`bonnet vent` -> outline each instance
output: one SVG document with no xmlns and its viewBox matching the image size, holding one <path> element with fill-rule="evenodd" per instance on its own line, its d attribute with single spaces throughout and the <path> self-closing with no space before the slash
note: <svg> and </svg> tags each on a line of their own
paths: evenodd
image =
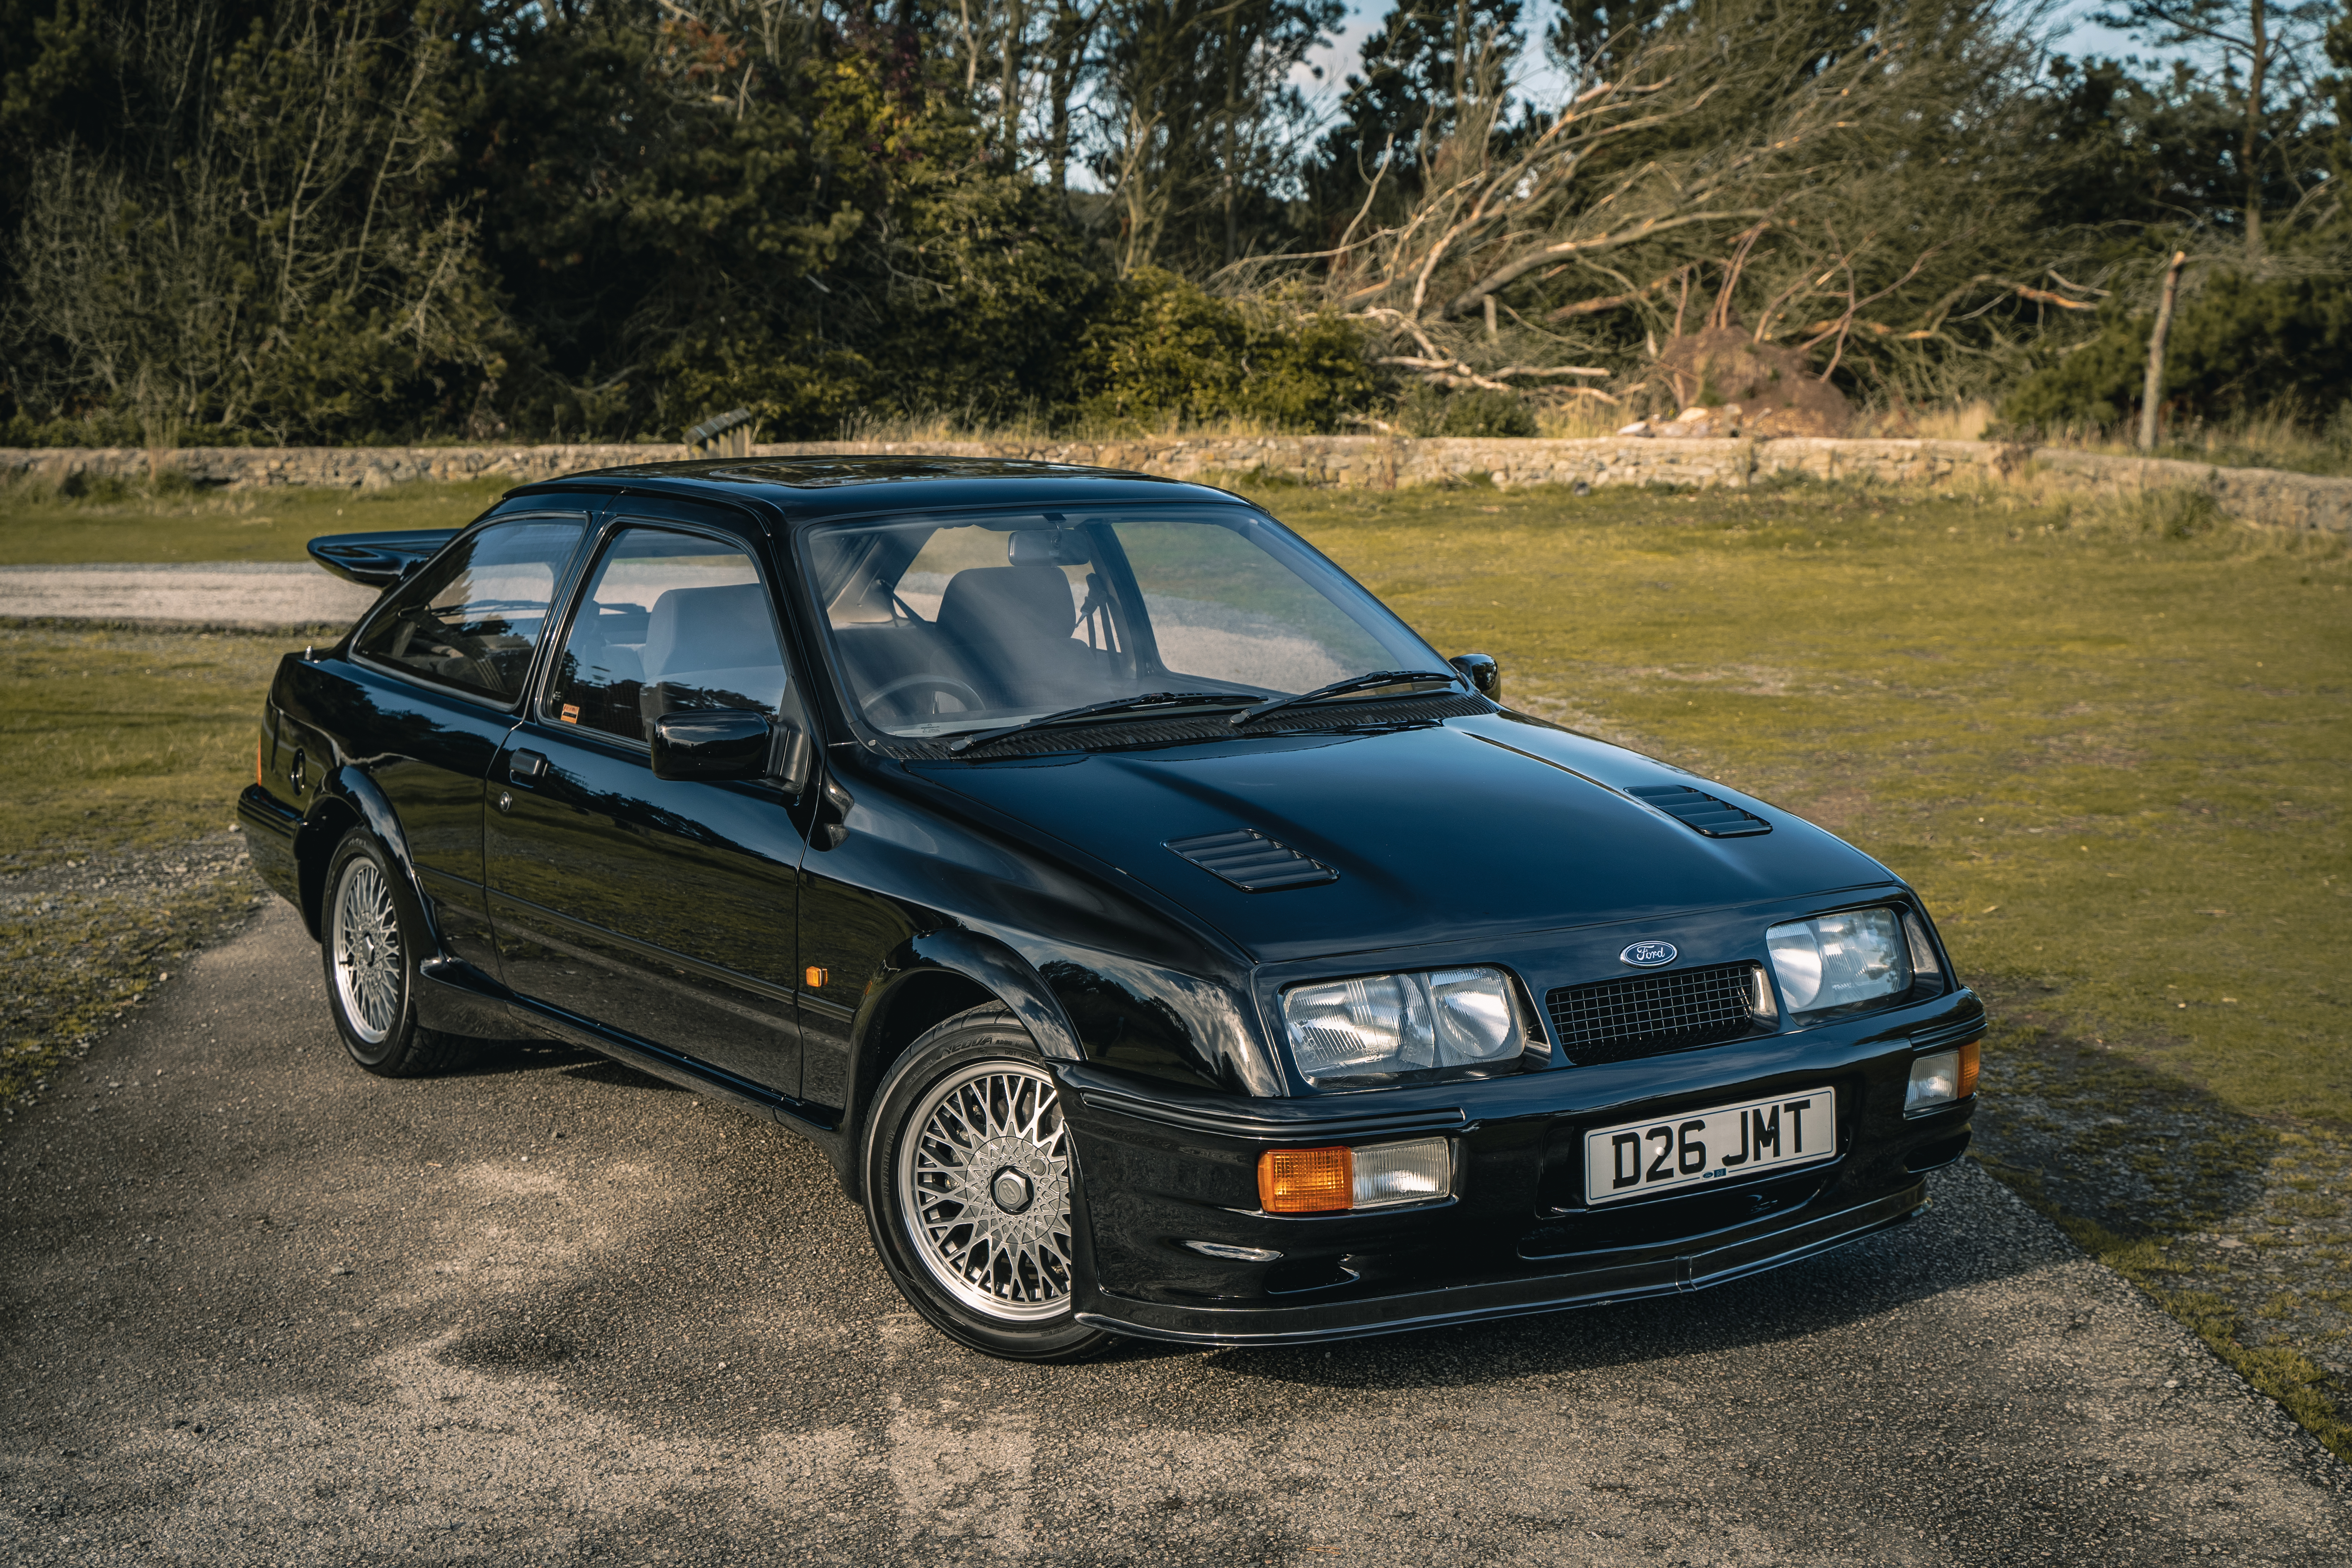
<svg viewBox="0 0 2352 1568">
<path fill-rule="evenodd" d="M 1200 868 L 1247 892 L 1264 892 L 1337 881 L 1337 872 L 1257 832 L 1246 829 L 1168 841 L 1164 847 Z"/>
<path fill-rule="evenodd" d="M 1626 794 L 1672 816 L 1701 834 L 1714 838 L 1769 834 L 1772 825 L 1759 816 L 1688 785 L 1652 785 L 1627 787 Z"/>
</svg>

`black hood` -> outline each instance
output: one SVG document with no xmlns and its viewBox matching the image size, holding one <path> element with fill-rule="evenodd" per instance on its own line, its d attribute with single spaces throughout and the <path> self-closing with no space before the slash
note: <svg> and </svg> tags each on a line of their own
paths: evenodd
<svg viewBox="0 0 2352 1568">
<path fill-rule="evenodd" d="M 1641 919 L 1895 880 L 1881 865 L 1832 836 L 1769 805 L 1633 752 L 1537 721 L 1500 715 L 1384 732 L 1330 734 L 976 763 L 918 764 L 919 773 L 1078 847 L 1197 913 L 1262 963 Z M 1249 893 L 1165 847 L 1168 843 L 1240 830 L 1252 829 L 1336 871 L 1337 880 Z M 1769 834 L 1714 839 L 1619 791 L 1656 784 L 1696 785 L 1769 823 Z"/>
</svg>

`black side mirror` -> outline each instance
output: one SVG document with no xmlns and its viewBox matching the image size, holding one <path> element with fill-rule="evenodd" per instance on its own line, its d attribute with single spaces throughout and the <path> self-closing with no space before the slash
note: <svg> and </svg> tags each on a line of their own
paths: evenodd
<svg viewBox="0 0 2352 1568">
<path fill-rule="evenodd" d="M 1492 700 L 1500 701 L 1502 690 L 1502 679 L 1498 663 L 1493 657 L 1479 652 L 1453 657 L 1448 662 L 1467 677 L 1479 693 Z"/>
<path fill-rule="evenodd" d="M 763 714 L 750 710 L 705 710 L 665 714 L 654 722 L 651 738 L 652 769 L 656 777 L 673 780 L 753 780 L 768 777 L 773 741 L 772 721 Z"/>
</svg>

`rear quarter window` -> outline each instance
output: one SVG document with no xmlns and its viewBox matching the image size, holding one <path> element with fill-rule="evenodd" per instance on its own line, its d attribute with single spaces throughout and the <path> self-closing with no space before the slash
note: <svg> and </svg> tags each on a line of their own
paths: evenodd
<svg viewBox="0 0 2352 1568">
<path fill-rule="evenodd" d="M 373 663 L 503 704 L 519 698 L 547 622 L 558 577 L 583 536 L 582 522 L 537 519 L 488 524 L 466 535 L 378 606 L 354 641 L 354 652 Z"/>
</svg>

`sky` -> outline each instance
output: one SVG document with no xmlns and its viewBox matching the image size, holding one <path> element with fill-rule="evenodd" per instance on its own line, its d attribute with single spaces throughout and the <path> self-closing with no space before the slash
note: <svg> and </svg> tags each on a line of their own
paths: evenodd
<svg viewBox="0 0 2352 1568">
<path fill-rule="evenodd" d="M 1292 79 L 1327 111 L 1335 106 L 1349 73 L 1359 68 L 1361 45 L 1391 5 L 1393 0 L 1356 0 L 1338 34 L 1311 58 L 1311 65 L 1322 68 L 1319 81 L 1303 67 Z M 2077 58 L 2092 55 L 2120 56 L 2136 52 L 2133 41 L 2126 36 L 2100 26 L 2089 18 L 2100 7 L 2096 0 L 2061 0 L 2056 9 L 2053 50 Z M 1558 75 L 1533 49 L 1528 86 L 1538 90 L 1563 86 Z M 1549 0 L 1539 0 L 1527 7 L 1532 38 L 1549 26 L 1554 8 Z"/>
</svg>

